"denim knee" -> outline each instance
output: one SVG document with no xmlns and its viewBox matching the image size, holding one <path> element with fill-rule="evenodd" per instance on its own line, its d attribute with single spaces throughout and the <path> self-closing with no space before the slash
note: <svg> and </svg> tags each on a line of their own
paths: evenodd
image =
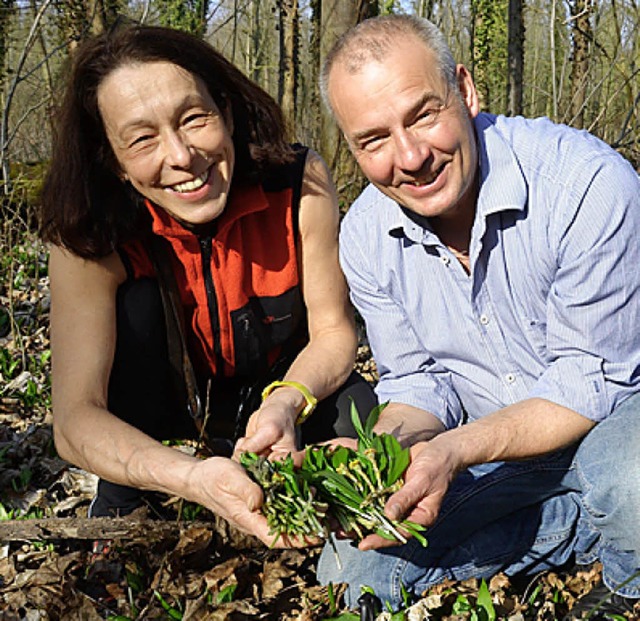
<svg viewBox="0 0 640 621">
<path fill-rule="evenodd" d="M 640 395 L 628 399 L 613 412 L 611 416 L 601 422 L 585 437 L 575 455 L 575 466 L 582 490 L 582 503 L 588 520 L 601 535 L 605 545 L 627 552 L 634 552 L 640 559 L 640 530 L 637 525 L 640 512 L 640 429 Z"/>
</svg>

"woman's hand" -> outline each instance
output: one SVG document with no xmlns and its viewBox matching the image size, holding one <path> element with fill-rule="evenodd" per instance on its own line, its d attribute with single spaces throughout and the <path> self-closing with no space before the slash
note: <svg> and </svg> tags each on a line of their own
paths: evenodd
<svg viewBox="0 0 640 621">
<path fill-rule="evenodd" d="M 192 501 L 199 503 L 226 520 L 233 526 L 257 537 L 267 545 L 272 545 L 275 537 L 270 535 L 266 519 L 260 511 L 264 496 L 259 486 L 251 480 L 242 466 L 227 458 L 221 457 L 212 457 L 195 463 L 189 478 L 189 496 Z"/>
<path fill-rule="evenodd" d="M 246 435 L 237 441 L 234 453 L 236 459 L 242 452 L 252 452 L 267 457 L 284 457 L 297 449 L 296 443 L 295 420 L 297 416 L 298 407 L 283 400 L 277 392 L 284 393 L 286 389 L 279 389 L 263 403 L 261 407 L 251 415 L 246 428 Z"/>
<path fill-rule="evenodd" d="M 322 543 L 319 539 L 307 538 L 295 538 L 270 534 L 266 518 L 260 511 L 264 498 L 261 488 L 250 479 L 243 467 L 227 458 L 219 456 L 196 462 L 189 478 L 190 498 L 222 517 L 237 529 L 255 536 L 268 546 L 279 548 L 303 547 L 316 546 Z"/>
</svg>

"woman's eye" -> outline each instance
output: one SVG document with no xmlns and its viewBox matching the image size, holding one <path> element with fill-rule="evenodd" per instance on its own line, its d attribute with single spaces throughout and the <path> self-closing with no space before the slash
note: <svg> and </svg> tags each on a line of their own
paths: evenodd
<svg viewBox="0 0 640 621">
<path fill-rule="evenodd" d="M 185 125 L 200 125 L 205 123 L 209 117 L 209 114 L 205 112 L 199 112 L 195 113 L 192 113 L 186 116 L 183 121 Z"/>
<path fill-rule="evenodd" d="M 149 134 L 145 134 L 136 137 L 130 141 L 129 146 L 131 148 L 139 147 L 144 145 L 152 140 L 153 136 Z"/>
</svg>

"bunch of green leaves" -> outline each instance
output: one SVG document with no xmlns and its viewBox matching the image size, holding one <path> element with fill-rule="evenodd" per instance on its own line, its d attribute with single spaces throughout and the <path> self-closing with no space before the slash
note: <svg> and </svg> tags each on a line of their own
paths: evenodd
<svg viewBox="0 0 640 621">
<path fill-rule="evenodd" d="M 316 498 L 314 492 L 307 481 L 295 467 L 291 455 L 280 461 L 271 461 L 254 453 L 247 452 L 240 455 L 240 461 L 251 477 L 263 488 L 264 498 L 262 508 L 272 535 L 280 536 L 307 537 L 325 539 L 328 535 L 326 523 L 327 504 Z"/>
<path fill-rule="evenodd" d="M 356 450 L 348 447 L 315 446 L 307 450 L 300 472 L 311 487 L 315 489 L 318 497 L 329 505 L 330 512 L 345 532 L 356 534 L 359 539 L 373 533 L 390 540 L 407 543 L 403 530 L 409 533 L 426 547 L 427 541 L 423 535 L 424 527 L 408 520 L 391 520 L 385 514 L 384 509 L 387 499 L 402 486 L 404 473 L 410 462 L 409 449 L 402 447 L 394 436 L 385 433 L 377 434 L 373 429 L 386 403 L 372 409 L 363 426 L 355 406 L 352 402 L 351 417 L 358 439 Z"/>
<path fill-rule="evenodd" d="M 358 439 L 356 449 L 343 446 L 314 445 L 307 448 L 301 468 L 295 468 L 291 455 L 281 462 L 272 462 L 248 452 L 241 456 L 241 462 L 265 493 L 263 511 L 273 534 L 327 538 L 332 518 L 343 531 L 362 539 L 369 534 L 375 533 L 387 539 L 405 543 L 407 539 L 402 531 L 408 532 L 425 546 L 424 527 L 408 520 L 391 520 L 384 514 L 384 507 L 389 497 L 401 488 L 404 473 L 410 461 L 409 450 L 402 447 L 394 436 L 385 433 L 377 434 L 373 429 L 385 404 L 372 409 L 363 426 L 356 406 L 352 404 L 351 417 Z"/>
</svg>

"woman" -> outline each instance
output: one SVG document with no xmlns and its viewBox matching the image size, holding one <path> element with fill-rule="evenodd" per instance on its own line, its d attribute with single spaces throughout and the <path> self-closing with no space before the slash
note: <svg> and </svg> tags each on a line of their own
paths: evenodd
<svg viewBox="0 0 640 621">
<path fill-rule="evenodd" d="M 316 153 L 286 144 L 280 110 L 272 99 L 205 43 L 188 34 L 164 28 L 134 26 L 93 39 L 78 50 L 57 125 L 58 133 L 43 196 L 42 235 L 50 244 L 51 318 L 54 436 L 60 456 L 101 477 L 90 515 L 124 515 L 140 505 L 140 490 L 158 491 L 195 501 L 270 544 L 265 520 L 256 510 L 262 501 L 261 491 L 230 458 L 232 448 L 275 456 L 294 451 L 300 430 L 305 443 L 348 434 L 349 397 L 355 397 L 363 416 L 374 403 L 373 391 L 352 371 L 356 344 L 352 313 L 337 258 L 337 200 L 325 166 Z M 216 454 L 206 459 L 195 458 L 163 444 L 161 440 L 205 434 Z"/>
</svg>

